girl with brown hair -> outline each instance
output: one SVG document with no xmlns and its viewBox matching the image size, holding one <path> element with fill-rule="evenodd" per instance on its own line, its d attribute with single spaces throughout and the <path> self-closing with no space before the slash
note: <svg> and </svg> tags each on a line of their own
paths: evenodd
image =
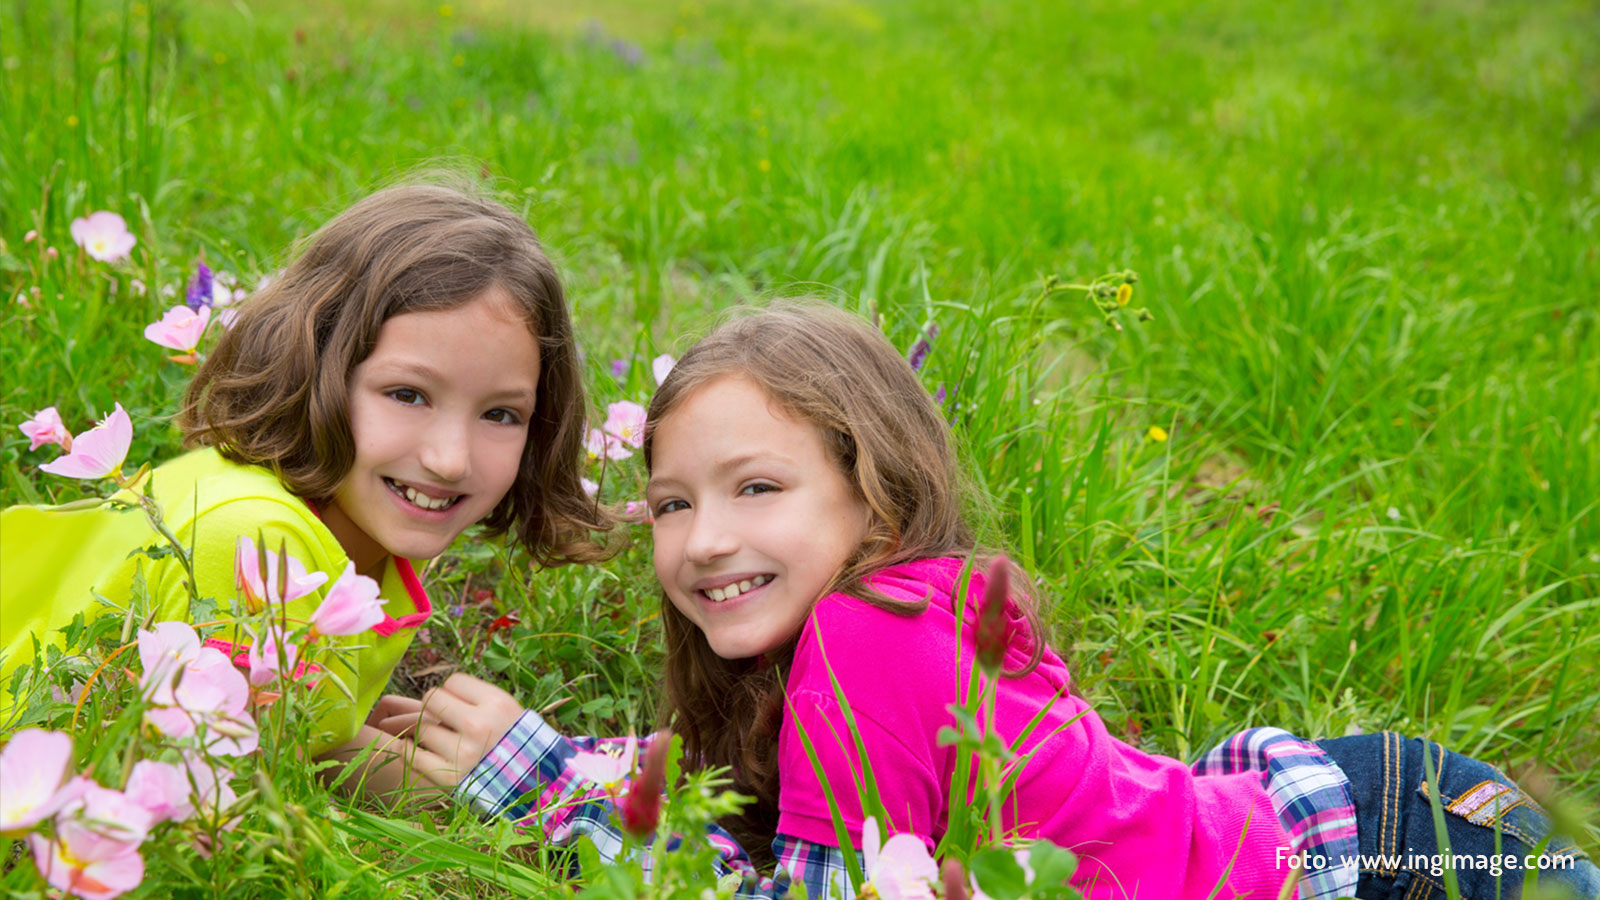
<svg viewBox="0 0 1600 900">
<path fill-rule="evenodd" d="M 358 748 L 379 735 L 363 721 L 432 605 L 417 575 L 417 565 L 441 553 L 469 526 L 482 522 L 492 536 L 510 532 L 531 557 L 545 565 L 594 560 L 605 553 L 593 536 L 611 525 L 580 487 L 581 435 L 587 409 L 578 356 L 561 283 L 529 225 L 510 210 L 463 183 L 413 183 L 377 191 L 337 216 L 308 239 L 296 260 L 247 302 L 189 387 L 180 422 L 192 452 L 157 467 L 143 488 L 160 503 L 172 534 L 194 549 L 194 594 L 226 603 L 237 594 L 235 554 L 241 539 L 262 540 L 275 556 L 281 547 L 307 572 L 336 576 L 348 568 L 375 581 L 386 615 L 359 647 L 327 662 L 355 697 L 326 713 L 315 754 L 348 742 Z M 14 507 L 3 512 L 4 591 L 0 596 L 0 677 L 33 657 L 32 640 L 49 643 L 75 615 L 98 613 L 95 593 L 124 602 L 142 577 L 152 601 L 148 622 L 182 619 L 189 608 L 188 574 L 171 556 L 149 559 L 129 553 L 153 542 L 144 519 L 101 508 Z M 321 598 L 320 590 L 292 599 L 285 615 L 303 621 Z M 22 685 L 13 701 L 25 703 L 43 682 Z M 243 661 L 245 646 L 228 646 L 228 656 Z"/>
<path fill-rule="evenodd" d="M 878 844 L 852 786 L 863 766 L 848 735 L 858 728 L 891 833 L 912 835 L 932 849 L 967 803 L 950 795 L 959 749 L 940 740 L 978 647 L 976 599 L 985 595 L 986 575 L 962 576 L 964 560 L 984 556 L 963 516 L 963 485 L 942 416 L 906 361 L 872 327 L 829 307 L 785 305 L 729 321 L 691 349 L 671 371 L 651 404 L 644 448 L 667 652 L 662 722 L 684 736 L 686 761 L 731 769 L 737 789 L 756 798 L 745 814 L 712 830 L 723 868 L 748 874 L 738 896 L 780 897 L 797 880 L 811 897 L 852 896 L 824 788 L 831 786 L 852 845 Z M 1433 896 L 1429 863 L 1440 852 L 1427 797 L 1417 798 L 1428 756 L 1449 815 L 1450 846 L 1463 853 L 1508 853 L 1551 862 L 1547 872 L 1587 900 L 1600 891 L 1600 874 L 1567 839 L 1542 842 L 1550 828 L 1536 804 L 1493 768 L 1426 742 L 1383 733 L 1312 742 L 1274 728 L 1250 728 L 1219 746 L 1194 765 L 1144 752 L 1112 737 L 1088 703 L 1071 693 L 1066 664 L 1044 641 L 1027 599 L 996 588 L 1007 621 L 994 695 L 993 728 L 1006 743 L 1022 735 L 1014 787 L 1001 808 L 999 827 L 1011 839 L 1045 838 L 1079 855 L 1072 884 L 1090 898 L 1301 898 Z M 564 737 L 497 688 L 459 674 L 421 702 L 385 697 L 374 714 L 382 731 L 415 737 L 418 772 L 488 813 L 533 818 L 556 841 L 590 833 L 604 858 L 622 845 L 586 753 L 605 741 Z M 1499 884 L 1486 871 L 1461 874 L 1462 897 L 1517 897 L 1521 871 Z M 776 878 L 760 881 L 745 850 L 771 846 Z M 799 734 L 809 734 L 817 759 L 810 760 Z M 907 896 L 934 896 L 929 882 Z"/>
</svg>

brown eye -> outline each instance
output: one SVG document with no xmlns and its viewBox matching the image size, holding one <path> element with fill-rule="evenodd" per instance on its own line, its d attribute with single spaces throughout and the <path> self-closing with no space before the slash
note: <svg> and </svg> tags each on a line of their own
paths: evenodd
<svg viewBox="0 0 1600 900">
<path fill-rule="evenodd" d="M 416 405 L 424 401 L 420 392 L 409 388 L 399 388 L 389 391 L 386 395 L 405 405 Z"/>
</svg>

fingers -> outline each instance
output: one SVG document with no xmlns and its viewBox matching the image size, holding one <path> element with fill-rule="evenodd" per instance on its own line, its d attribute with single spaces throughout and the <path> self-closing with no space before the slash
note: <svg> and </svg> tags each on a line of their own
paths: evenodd
<svg viewBox="0 0 1600 900">
<path fill-rule="evenodd" d="M 422 702 L 416 699 L 395 695 L 383 695 L 377 702 L 367 717 L 367 724 L 376 725 L 379 721 L 389 718 L 409 714 L 414 720 L 422 709 Z"/>
<path fill-rule="evenodd" d="M 368 724 L 387 734 L 397 737 L 410 737 L 421 722 L 430 725 L 438 725 L 440 720 L 435 716 L 413 712 L 406 712 L 374 721 L 370 717 Z"/>
<path fill-rule="evenodd" d="M 404 795 L 417 791 L 432 792 L 453 789 L 459 781 L 459 773 L 452 762 L 406 739 L 383 733 L 370 726 L 363 726 L 353 740 L 324 756 L 350 764 L 371 746 L 371 752 L 360 762 L 360 769 L 344 781 L 341 787 L 391 799 L 401 799 Z"/>
<path fill-rule="evenodd" d="M 457 672 L 448 678 L 437 690 L 477 705 L 481 705 L 497 701 L 502 698 L 511 698 L 508 693 L 494 685 L 469 675 Z"/>
</svg>

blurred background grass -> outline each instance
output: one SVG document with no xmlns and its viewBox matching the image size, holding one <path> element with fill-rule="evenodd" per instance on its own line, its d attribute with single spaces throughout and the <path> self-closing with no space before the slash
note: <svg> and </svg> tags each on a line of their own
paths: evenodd
<svg viewBox="0 0 1600 900">
<path fill-rule="evenodd" d="M 1599 799 L 1600 339 L 1600 12 L 1585 2 L 1108 3 L 602 2 L 546 10 L 508 2 L 18 2 L 1 9 L 0 277 L 4 282 L 3 502 L 76 496 L 39 473 L 15 424 L 53 403 L 76 430 L 120 400 L 139 421 L 134 458 L 166 458 L 179 444 L 167 422 L 188 372 L 140 337 L 201 257 L 251 283 L 284 262 L 287 246 L 374 186 L 442 157 L 493 178 L 540 232 L 566 276 L 597 402 L 648 398 L 650 356 L 683 350 L 719 310 L 749 297 L 813 292 L 882 317 L 889 337 L 906 348 L 929 321 L 944 329 L 925 368 L 995 504 L 988 533 L 1014 549 L 1048 589 L 1056 639 L 1117 733 L 1152 750 L 1189 756 L 1235 728 L 1268 723 L 1318 736 L 1395 727 L 1548 779 L 1582 807 Z M 442 614 L 400 685 L 419 689 L 454 664 L 494 676 L 574 732 L 650 727 L 656 632 L 645 528 L 635 549 L 604 569 L 530 573 L 526 561 L 469 541 L 429 571 Z M 1042 274 L 1080 280 L 1127 267 L 1141 274 L 1135 297 L 1155 321 L 1116 332 L 1080 300 L 1038 297 Z M 132 262 L 113 269 L 79 257 L 67 224 L 97 208 L 122 212 L 141 238 Z M 637 470 L 625 469 L 607 490 L 618 502 L 637 496 Z"/>
</svg>

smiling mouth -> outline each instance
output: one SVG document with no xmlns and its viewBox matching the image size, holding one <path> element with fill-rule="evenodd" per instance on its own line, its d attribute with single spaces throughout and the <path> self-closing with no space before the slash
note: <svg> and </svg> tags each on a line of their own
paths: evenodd
<svg viewBox="0 0 1600 900">
<path fill-rule="evenodd" d="M 422 509 L 433 511 L 441 511 L 449 509 L 458 503 L 466 495 L 460 494 L 445 498 L 435 498 L 394 480 L 384 477 L 383 482 L 390 491 L 410 503 Z"/>
<path fill-rule="evenodd" d="M 719 603 L 734 599 L 745 593 L 767 584 L 774 580 L 776 576 L 769 574 L 763 574 L 750 579 L 744 580 L 717 588 L 699 591 L 701 595 L 712 602 Z"/>
</svg>

